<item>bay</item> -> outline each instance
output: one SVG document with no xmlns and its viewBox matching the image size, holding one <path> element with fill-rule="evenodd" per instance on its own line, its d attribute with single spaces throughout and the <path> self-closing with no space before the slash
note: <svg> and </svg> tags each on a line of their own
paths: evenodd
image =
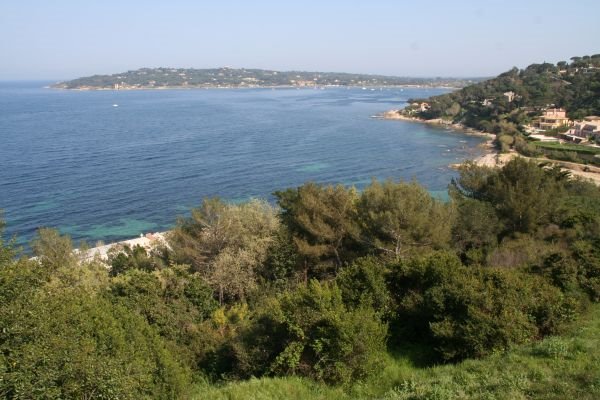
<svg viewBox="0 0 600 400">
<path fill-rule="evenodd" d="M 207 197 L 217 196 L 237 203 L 257 196 L 273 200 L 272 192 L 311 181 L 354 185 L 360 189 L 369 183 L 371 178 L 417 180 L 435 194 L 443 196 L 451 179 L 456 173 L 447 166 L 479 154 L 477 146 L 483 139 L 421 124 L 375 119 L 370 116 L 389 109 L 403 107 L 408 99 L 447 93 L 446 89 L 398 88 L 257 89 L 114 91 L 66 91 L 43 88 L 49 82 L 2 82 L 0 86 L 0 209 L 4 210 L 8 235 L 18 235 L 20 244 L 30 240 L 39 226 L 55 227 L 77 240 L 112 242 L 147 232 L 168 229 L 179 215 L 183 215 Z"/>
</svg>

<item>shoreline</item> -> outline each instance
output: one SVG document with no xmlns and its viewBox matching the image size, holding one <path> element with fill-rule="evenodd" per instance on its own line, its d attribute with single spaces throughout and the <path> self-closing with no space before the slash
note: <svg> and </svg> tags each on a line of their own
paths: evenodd
<svg viewBox="0 0 600 400">
<path fill-rule="evenodd" d="M 196 90 L 219 89 L 310 89 L 333 88 L 350 88 L 361 89 L 364 87 L 369 89 L 380 88 L 410 88 L 437 89 L 458 90 L 463 87 L 457 87 L 442 85 L 438 86 L 420 85 L 325 85 L 303 86 L 292 85 L 254 86 L 165 86 L 158 86 L 154 87 L 150 86 L 134 87 L 121 88 L 117 89 L 105 87 L 86 87 L 88 86 L 69 88 L 50 85 L 43 87 L 49 89 L 71 91 L 128 91 L 151 90 Z"/>
<path fill-rule="evenodd" d="M 493 140 L 488 140 L 483 145 L 486 153 L 471 160 L 478 166 L 492 168 L 500 168 L 514 158 L 518 157 L 539 162 L 549 162 L 560 166 L 564 171 L 568 171 L 573 176 L 582 178 L 600 186 L 600 167 L 587 166 L 583 166 L 579 164 L 548 159 L 526 157 L 519 154 L 515 151 L 507 153 L 501 153 L 493 147 Z M 132 248 L 137 245 L 142 246 L 146 251 L 150 251 L 160 245 L 168 245 L 167 237 L 170 231 L 169 231 L 142 234 L 137 237 L 99 246 L 89 248 L 81 257 L 82 261 L 90 261 L 97 257 L 102 261 L 106 261 L 110 250 L 114 248 L 122 247 L 128 245 Z M 458 169 L 463 163 L 449 164 L 451 169 Z M 581 170 L 588 167 L 589 171 Z M 79 248 L 74 250 L 79 253 Z"/>
<path fill-rule="evenodd" d="M 600 167 L 593 166 L 545 158 L 533 158 L 524 156 L 513 150 L 507 153 L 500 153 L 493 144 L 496 135 L 466 127 L 459 123 L 450 123 L 441 119 L 424 120 L 419 118 L 409 117 L 401 114 L 399 110 L 391 110 L 380 114 L 377 118 L 425 124 L 434 126 L 445 127 L 467 135 L 489 138 L 485 143 L 481 145 L 484 149 L 484 154 L 471 160 L 477 165 L 492 168 L 500 168 L 514 158 L 519 157 L 540 162 L 547 162 L 561 167 L 563 171 L 568 171 L 573 176 L 579 177 L 590 181 L 600 186 Z M 458 163 L 449 165 L 450 168 L 456 169 L 462 164 Z"/>
<path fill-rule="evenodd" d="M 167 236 L 170 231 L 166 231 L 162 232 L 158 232 L 142 234 L 138 237 L 123 240 L 108 244 L 104 244 L 99 246 L 91 247 L 82 253 L 78 248 L 74 250 L 80 257 L 82 261 L 91 261 L 98 258 L 102 261 L 106 261 L 108 258 L 108 252 L 114 248 L 123 247 L 127 245 L 132 248 L 139 245 L 147 251 L 149 251 L 160 245 L 167 245 L 168 247 Z"/>
<path fill-rule="evenodd" d="M 389 110 L 375 117 L 387 120 L 392 120 L 410 122 L 442 127 L 454 130 L 467 135 L 474 136 L 485 137 L 491 140 L 495 139 L 497 135 L 487 132 L 481 131 L 467 127 L 459 123 L 453 123 L 445 121 L 440 118 L 428 120 L 402 115 L 399 110 Z"/>
<path fill-rule="evenodd" d="M 519 157 L 527 160 L 531 160 L 540 163 L 549 163 L 554 166 L 559 166 L 562 170 L 570 173 L 574 177 L 578 177 L 591 182 L 600 187 L 600 167 L 580 164 L 565 161 L 549 159 L 550 158 L 527 157 L 520 154 L 513 150 L 507 153 L 501 153 L 493 147 L 491 139 L 484 145 L 487 149 L 485 154 L 472 160 L 477 166 L 492 168 L 501 168 L 514 158 Z M 457 170 L 461 164 L 451 164 L 450 167 Z"/>
</svg>

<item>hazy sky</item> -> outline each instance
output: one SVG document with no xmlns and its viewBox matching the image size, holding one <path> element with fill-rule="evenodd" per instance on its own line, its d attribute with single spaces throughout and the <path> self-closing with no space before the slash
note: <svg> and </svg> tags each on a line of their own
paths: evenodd
<svg viewBox="0 0 600 400">
<path fill-rule="evenodd" d="M 94 74 L 115 73 L 142 67 L 188 67 L 203 68 L 223 66 L 285 70 L 331 71 L 373 73 L 407 76 L 492 76 L 515 66 L 523 67 L 534 62 L 567 60 L 572 56 L 600 53 L 600 0 L 545 1 L 485 0 L 418 0 L 270 1 L 96 0 L 0 0 L 0 80 L 19 79 L 65 79 Z"/>
</svg>

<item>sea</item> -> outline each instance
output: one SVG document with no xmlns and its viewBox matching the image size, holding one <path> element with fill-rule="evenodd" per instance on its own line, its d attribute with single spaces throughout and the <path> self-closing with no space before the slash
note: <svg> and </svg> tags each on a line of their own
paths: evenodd
<svg viewBox="0 0 600 400">
<path fill-rule="evenodd" d="M 416 180 L 441 199 L 447 196 L 447 186 L 456 174 L 448 165 L 480 155 L 482 139 L 442 128 L 416 123 L 373 118 L 376 114 L 403 106 L 411 99 L 447 93 L 447 89 L 419 88 L 290 88 L 109 91 L 69 91 L 46 88 L 50 82 L 0 82 L 0 208 L 6 223 L 5 240 L 15 236 L 19 244 L 27 245 L 39 227 L 53 227 L 79 241 L 108 243 L 171 228 L 178 217 L 188 215 L 190 208 L 199 206 L 204 198 L 219 197 L 229 202 L 243 202 L 255 197 L 274 201 L 273 192 L 300 185 L 308 181 L 364 188 L 373 179 Z"/>
</svg>

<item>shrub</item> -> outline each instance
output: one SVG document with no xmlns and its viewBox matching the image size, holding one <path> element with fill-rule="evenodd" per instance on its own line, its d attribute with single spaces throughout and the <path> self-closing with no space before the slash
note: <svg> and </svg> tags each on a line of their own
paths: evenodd
<svg viewBox="0 0 600 400">
<path fill-rule="evenodd" d="M 385 264 L 373 257 L 359 258 L 349 266 L 345 267 L 337 277 L 336 282 L 341 291 L 343 299 L 348 308 L 354 309 L 364 306 L 371 307 L 381 315 L 386 317 L 391 311 L 391 296 L 387 287 L 386 276 L 387 268 Z"/>
<path fill-rule="evenodd" d="M 241 336 L 240 341 L 228 345 L 228 354 L 233 355 L 234 370 L 238 375 L 259 374 L 282 375 L 301 375 L 329 383 L 346 384 L 365 377 L 375 371 L 378 367 L 381 353 L 385 350 L 385 342 L 387 331 L 386 325 L 381 323 L 375 312 L 370 308 L 364 306 L 350 311 L 344 306 L 340 289 L 334 284 L 320 283 L 314 280 L 305 287 L 287 293 L 254 318 L 254 322 Z"/>
<path fill-rule="evenodd" d="M 150 398 L 174 399 L 183 396 L 189 383 L 189 373 L 165 348 L 164 343 L 154 330 L 140 317 L 123 307 L 115 306 L 103 298 L 88 294 L 79 289 L 69 289 L 58 292 L 37 291 L 35 295 L 4 305 L 0 313 L 0 367 L 2 374 L 0 381 L 0 395 L 5 398 L 21 399 L 30 398 L 115 398 L 127 399 Z"/>
<path fill-rule="evenodd" d="M 548 284 L 541 278 L 515 271 L 464 267 L 454 255 L 446 253 L 435 253 L 424 257 L 413 259 L 396 266 L 392 273 L 391 284 L 397 307 L 396 331 L 392 333 L 399 341 L 411 335 L 429 340 L 435 348 L 440 358 L 445 361 L 454 361 L 472 357 L 481 357 L 496 351 L 503 351 L 513 344 L 526 342 L 547 334 L 556 332 L 565 321 L 572 319 L 577 305 L 564 297 L 560 290 Z"/>
<path fill-rule="evenodd" d="M 205 320 L 209 319 L 217 305 L 212 296 L 212 292 L 197 273 L 190 274 L 187 266 L 175 266 L 156 272 L 149 272 L 138 270 L 130 270 L 114 278 L 111 282 L 109 296 L 115 306 L 123 306 L 141 316 L 164 338 L 175 344 L 180 357 L 186 359 L 190 366 L 194 367 L 198 358 L 203 356 L 207 350 L 201 325 Z"/>
<path fill-rule="evenodd" d="M 512 144 L 513 144 L 514 140 L 513 136 L 507 135 L 500 135 L 497 139 L 498 144 L 502 153 L 505 153 L 509 151 Z"/>
</svg>

